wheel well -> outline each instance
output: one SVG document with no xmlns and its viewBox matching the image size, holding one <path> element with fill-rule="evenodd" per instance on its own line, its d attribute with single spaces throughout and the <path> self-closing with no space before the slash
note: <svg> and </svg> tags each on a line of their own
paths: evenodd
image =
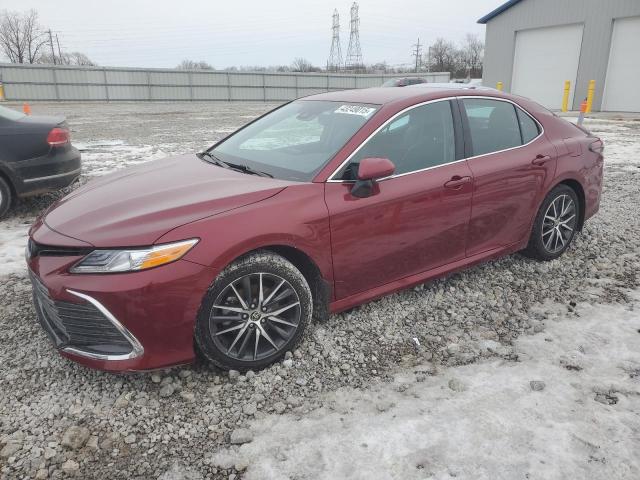
<svg viewBox="0 0 640 480">
<path fill-rule="evenodd" d="M 576 194 L 578 198 L 580 205 L 578 223 L 577 229 L 580 231 L 583 227 L 585 215 L 586 202 L 585 195 L 582 185 L 578 181 L 571 179 L 560 182 L 560 185 L 566 185 L 572 189 Z"/>
<path fill-rule="evenodd" d="M 328 318 L 329 312 L 329 305 L 331 288 L 329 283 L 323 277 L 318 267 L 312 259 L 305 253 L 293 247 L 281 245 L 273 245 L 260 248 L 260 250 L 267 250 L 275 253 L 283 257 L 293 264 L 303 275 L 307 281 L 312 293 L 314 305 L 314 319 L 321 320 Z"/>
</svg>

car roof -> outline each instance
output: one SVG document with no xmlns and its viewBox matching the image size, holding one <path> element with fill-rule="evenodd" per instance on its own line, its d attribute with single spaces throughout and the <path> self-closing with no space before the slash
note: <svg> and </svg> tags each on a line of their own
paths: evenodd
<svg viewBox="0 0 640 480">
<path fill-rule="evenodd" d="M 435 88 L 454 90 L 482 90 L 499 91 L 493 88 L 475 84 L 467 83 L 424 83 L 408 86 L 407 88 Z"/>
<path fill-rule="evenodd" d="M 382 87 L 348 90 L 343 90 L 317 94 L 301 98 L 300 100 L 329 101 L 359 103 L 382 105 L 397 103 L 405 103 L 414 99 L 416 103 L 420 101 L 426 101 L 439 98 L 471 94 L 488 94 L 503 98 L 510 98 L 510 96 L 491 88 L 474 86 L 463 84 L 448 84 L 424 83 L 400 88 L 386 88 Z"/>
</svg>

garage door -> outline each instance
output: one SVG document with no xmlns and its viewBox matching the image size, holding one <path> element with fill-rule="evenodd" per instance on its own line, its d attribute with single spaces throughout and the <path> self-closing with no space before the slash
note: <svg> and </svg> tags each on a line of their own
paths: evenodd
<svg viewBox="0 0 640 480">
<path fill-rule="evenodd" d="M 637 86 L 640 78 L 640 57 L 638 53 L 640 34 L 640 17 L 615 19 L 608 67 L 602 109 L 608 111 L 629 111 L 640 112 L 640 91 Z"/>
<path fill-rule="evenodd" d="M 560 109 L 562 104 L 563 88 L 565 80 L 570 80 L 572 86 L 569 105 L 572 105 L 581 48 L 583 29 L 583 24 L 518 31 L 516 37 L 512 85 L 511 92 L 530 98 L 551 109 Z"/>
</svg>

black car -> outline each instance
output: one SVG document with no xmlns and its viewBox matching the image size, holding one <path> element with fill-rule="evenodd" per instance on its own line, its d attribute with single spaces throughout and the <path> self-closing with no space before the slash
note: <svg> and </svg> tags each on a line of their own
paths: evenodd
<svg viewBox="0 0 640 480">
<path fill-rule="evenodd" d="M 426 79 L 421 77 L 405 77 L 403 78 L 393 78 L 386 81 L 380 86 L 385 87 L 402 87 L 406 86 L 419 84 L 428 83 Z"/>
<path fill-rule="evenodd" d="M 0 218 L 5 214 L 14 198 L 38 194 L 66 187 L 72 183 L 79 177 L 81 170 L 81 157 L 79 151 L 71 145 L 69 130 L 64 117 L 28 116 L 14 110 L 0 106 Z"/>
</svg>

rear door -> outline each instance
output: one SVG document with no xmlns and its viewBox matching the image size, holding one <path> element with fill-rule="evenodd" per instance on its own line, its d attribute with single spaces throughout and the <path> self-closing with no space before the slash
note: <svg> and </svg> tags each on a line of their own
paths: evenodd
<svg viewBox="0 0 640 480">
<path fill-rule="evenodd" d="M 556 163 L 556 149 L 547 141 L 540 124 L 521 108 L 506 100 L 482 97 L 467 97 L 459 100 L 465 124 L 465 140 L 469 167 L 473 173 L 474 183 L 471 218 L 469 226 L 466 255 L 471 256 L 523 241 L 529 234 L 532 220 L 546 190 L 555 173 Z"/>
<path fill-rule="evenodd" d="M 329 209 L 336 298 L 340 299 L 464 258 L 466 231 L 471 205 L 472 180 L 469 168 L 462 158 L 464 153 L 460 142 L 456 143 L 455 124 L 461 125 L 457 105 L 447 99 L 417 106 L 394 118 L 384 125 L 362 145 L 326 184 L 325 199 Z M 373 195 L 366 198 L 357 198 L 350 193 L 360 160 L 367 157 L 385 157 L 395 163 L 396 171 L 393 176 L 379 181 Z"/>
</svg>

